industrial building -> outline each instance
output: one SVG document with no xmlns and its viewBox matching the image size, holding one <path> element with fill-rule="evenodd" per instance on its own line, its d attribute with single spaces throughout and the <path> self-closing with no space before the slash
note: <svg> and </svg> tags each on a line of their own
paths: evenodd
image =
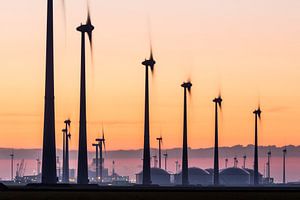
<svg viewBox="0 0 300 200">
<path fill-rule="evenodd" d="M 189 183 L 191 185 L 211 185 L 212 183 L 212 175 L 207 171 L 203 169 L 195 167 L 192 167 L 188 169 L 188 173 Z M 181 172 L 179 173 L 174 175 L 174 184 L 179 185 L 182 183 L 182 174 Z"/>
<path fill-rule="evenodd" d="M 170 176 L 170 174 L 166 171 L 162 169 L 158 168 L 151 168 L 150 173 L 151 171 L 151 178 L 152 184 L 163 185 L 171 185 Z M 136 174 L 136 183 L 138 184 L 142 184 L 143 182 L 143 172 L 141 171 L 140 173 Z"/>
<path fill-rule="evenodd" d="M 220 171 L 220 184 L 223 185 L 230 185 L 232 186 L 237 185 L 235 186 L 249 185 L 250 183 L 250 173 L 247 171 L 241 168 L 233 167 L 229 167 L 231 168 L 227 168 Z"/>
<path fill-rule="evenodd" d="M 254 184 L 254 170 L 252 169 L 246 168 L 243 170 L 246 170 L 250 175 L 250 184 Z M 259 175 L 259 184 L 262 184 L 263 182 L 263 176 L 260 172 L 258 175 Z"/>
</svg>

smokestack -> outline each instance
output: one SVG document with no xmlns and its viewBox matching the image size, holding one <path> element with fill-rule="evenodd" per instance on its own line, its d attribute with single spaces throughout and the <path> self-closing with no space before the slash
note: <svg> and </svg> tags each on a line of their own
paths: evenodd
<svg viewBox="0 0 300 200">
<path fill-rule="evenodd" d="M 53 0 L 47 0 L 47 32 L 46 41 L 46 69 L 45 92 L 44 117 L 43 142 L 42 165 L 42 184 L 54 184 L 57 182 L 56 171 L 56 157 L 55 134 L 55 121 L 54 98 L 54 57 L 53 34 Z"/>
</svg>

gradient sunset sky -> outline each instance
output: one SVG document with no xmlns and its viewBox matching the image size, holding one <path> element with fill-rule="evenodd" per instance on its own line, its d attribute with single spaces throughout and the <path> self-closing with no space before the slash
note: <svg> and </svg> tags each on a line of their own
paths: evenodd
<svg viewBox="0 0 300 200">
<path fill-rule="evenodd" d="M 157 147 L 156 137 L 162 134 L 164 141 L 163 148 L 181 147 L 182 142 L 183 89 L 179 85 L 190 77 L 193 84 L 191 97 L 189 101 L 189 146 L 193 148 L 208 147 L 213 146 L 214 132 L 214 105 L 211 100 L 221 91 L 224 100 L 220 131 L 220 146 L 228 146 L 239 144 L 252 144 L 254 140 L 254 117 L 252 113 L 260 101 L 263 112 L 259 138 L 260 145 L 300 145 L 300 0 L 125 0 L 90 0 L 92 20 L 95 27 L 94 36 L 94 70 L 91 66 L 89 49 L 87 45 L 87 101 L 88 145 L 100 134 L 103 122 L 106 134 L 108 150 L 143 148 L 144 87 L 144 67 L 140 64 L 149 54 L 149 25 L 150 23 L 155 58 L 157 62 L 154 76 L 151 80 L 150 99 L 151 146 Z M 1 92 L 0 105 L 0 147 L 27 148 L 40 148 L 42 143 L 44 94 L 46 17 L 46 0 L 10 0 L 1 2 L 0 11 L 1 36 L 0 41 L 0 88 Z M 80 33 L 75 30 L 78 25 L 86 20 L 86 0 L 66 0 L 66 22 L 65 24 L 61 0 L 55 0 L 55 76 L 56 134 L 57 148 L 62 148 L 62 135 L 63 121 L 70 116 L 72 123 L 72 131 L 71 149 L 78 149 L 80 58 Z"/>
</svg>

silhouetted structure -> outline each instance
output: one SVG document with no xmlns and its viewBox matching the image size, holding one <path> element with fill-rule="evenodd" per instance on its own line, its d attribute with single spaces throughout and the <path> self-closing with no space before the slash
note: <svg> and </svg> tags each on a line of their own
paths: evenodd
<svg viewBox="0 0 300 200">
<path fill-rule="evenodd" d="M 258 119 L 262 118 L 261 117 L 261 112 L 260 107 L 252 113 L 256 114 L 255 115 L 255 138 L 254 161 L 254 185 L 258 185 L 259 184 L 259 180 L 258 163 Z"/>
<path fill-rule="evenodd" d="M 247 168 L 246 167 L 246 162 L 247 156 L 245 154 L 243 157 L 243 169 Z"/>
<path fill-rule="evenodd" d="M 88 179 L 88 169 L 87 150 L 87 146 L 86 117 L 86 82 L 85 59 L 85 33 L 87 33 L 92 47 L 92 31 L 94 30 L 94 26 L 91 23 L 90 13 L 88 11 L 88 16 L 87 21 L 85 25 L 81 24 L 77 29 L 77 31 L 81 32 L 81 70 L 80 93 L 80 114 L 79 135 L 79 139 L 78 162 L 78 170 L 77 183 L 80 184 L 88 184 L 89 180 Z"/>
<path fill-rule="evenodd" d="M 245 186 L 250 184 L 250 173 L 243 169 L 235 167 L 231 168 L 229 168 L 225 169 L 220 172 L 220 182 L 222 185 L 241 186 Z"/>
<path fill-rule="evenodd" d="M 185 82 L 180 86 L 184 88 L 184 104 L 183 123 L 183 140 L 182 159 L 182 185 L 187 185 L 189 184 L 188 167 L 188 153 L 187 134 L 187 91 L 190 92 L 192 85 L 192 83 L 188 81 L 189 82 Z"/>
<path fill-rule="evenodd" d="M 218 140 L 218 107 L 222 108 L 221 107 L 222 99 L 220 95 L 219 97 L 214 99 L 213 101 L 215 104 L 215 136 L 214 153 L 214 181 L 214 185 L 219 185 L 219 157 Z"/>
<path fill-rule="evenodd" d="M 37 175 L 40 175 L 40 168 L 41 162 L 39 158 L 36 159 L 37 165 Z"/>
<path fill-rule="evenodd" d="M 164 155 L 163 153 L 163 155 L 165 159 L 165 171 L 167 171 L 167 161 L 168 155 L 167 150 Z"/>
<path fill-rule="evenodd" d="M 267 154 L 268 158 L 267 165 L 267 179 L 268 183 L 271 183 L 271 162 L 270 164 L 271 160 L 271 151 L 269 150 Z"/>
<path fill-rule="evenodd" d="M 71 137 L 71 133 L 69 131 L 70 126 L 71 122 L 70 119 L 68 119 L 64 121 L 65 125 L 65 129 L 62 130 L 63 134 L 63 164 L 62 181 L 64 183 L 69 183 L 69 140 Z"/>
<path fill-rule="evenodd" d="M 159 156 L 159 168 L 161 168 L 161 149 L 162 137 L 161 136 L 158 138 L 155 139 L 158 141 L 159 152 L 157 153 L 159 153 L 158 158 Z"/>
<path fill-rule="evenodd" d="M 145 67 L 145 102 L 144 121 L 144 140 L 143 159 L 143 185 L 150 185 L 151 183 L 151 174 L 150 167 L 151 169 L 150 152 L 150 139 L 149 120 L 149 79 L 148 75 L 149 67 L 153 73 L 155 63 L 156 63 L 154 59 L 153 60 L 152 46 L 150 49 L 150 59 L 148 60 L 143 61 L 142 63 Z"/>
<path fill-rule="evenodd" d="M 188 169 L 189 173 L 188 172 L 189 180 L 189 184 L 194 185 L 205 185 L 205 186 L 213 184 L 212 183 L 212 175 L 207 171 L 203 169 L 194 167 L 192 167 Z M 174 183 L 176 184 L 180 184 L 181 182 L 182 176 L 182 172 L 175 174 L 174 179 Z"/>
<path fill-rule="evenodd" d="M 14 175 L 13 174 L 14 158 L 14 152 L 12 148 L 12 153 L 10 154 L 11 160 L 11 180 L 13 181 L 14 176 L 13 178 Z"/>
<path fill-rule="evenodd" d="M 283 181 L 282 181 L 284 185 L 286 182 L 286 155 L 287 151 L 286 146 L 283 150 Z"/>
<path fill-rule="evenodd" d="M 245 168 L 244 171 L 245 169 L 248 173 L 249 171 L 250 177 L 250 184 L 252 184 L 253 186 L 254 182 L 254 169 Z M 258 182 L 259 184 L 263 183 L 263 174 L 259 173 L 258 176 Z"/>
<path fill-rule="evenodd" d="M 96 156 L 95 160 L 96 158 L 96 181 L 98 184 L 99 176 L 99 154 L 98 156 L 99 143 L 96 143 L 91 145 L 95 147 L 95 152 Z"/>
<path fill-rule="evenodd" d="M 103 167 L 104 169 L 103 162 L 103 146 L 105 150 L 106 149 L 105 144 L 104 130 L 102 128 L 102 138 L 96 139 L 96 141 L 97 141 L 99 145 L 100 157 L 100 165 L 99 169 L 100 173 L 99 172 L 100 179 L 100 183 L 104 182 L 103 181 Z M 97 159 L 96 162 L 98 162 Z"/>
<path fill-rule="evenodd" d="M 164 185 L 171 185 L 170 176 L 170 174 L 164 170 L 159 168 L 151 168 L 151 179 L 153 184 Z M 139 172 L 141 173 L 136 174 L 136 183 L 138 184 L 142 184 L 143 182 L 143 171 Z"/>
<path fill-rule="evenodd" d="M 42 167 L 42 184 L 54 184 L 57 182 L 56 171 L 56 156 L 55 133 L 55 122 L 54 99 L 54 56 L 53 33 L 53 0 L 47 0 L 47 25 L 46 48 L 46 69 L 45 92 L 44 117 L 43 140 Z"/>
</svg>

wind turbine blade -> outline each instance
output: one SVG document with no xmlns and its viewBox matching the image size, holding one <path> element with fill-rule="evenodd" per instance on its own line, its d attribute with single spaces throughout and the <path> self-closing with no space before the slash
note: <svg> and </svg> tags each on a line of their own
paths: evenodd
<svg viewBox="0 0 300 200">
<path fill-rule="evenodd" d="M 63 23 L 65 29 L 66 27 L 66 13 L 65 0 L 61 0 L 62 7 L 63 19 Z"/>
</svg>

